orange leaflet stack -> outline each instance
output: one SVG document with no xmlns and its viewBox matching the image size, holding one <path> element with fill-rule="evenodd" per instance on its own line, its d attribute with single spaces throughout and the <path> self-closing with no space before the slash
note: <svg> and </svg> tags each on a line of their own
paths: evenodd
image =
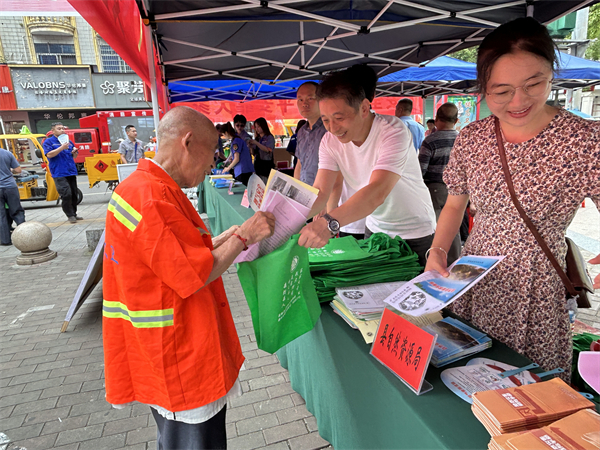
<svg viewBox="0 0 600 450">
<path fill-rule="evenodd" d="M 597 450 L 600 446 L 600 415 L 589 409 L 583 409 L 548 426 L 530 431 L 511 433 L 492 437 L 488 449 L 493 450 L 529 450 L 548 449 L 571 450 Z"/>
<path fill-rule="evenodd" d="M 558 377 L 551 380 L 508 389 L 477 392 L 473 395 L 472 411 L 492 436 L 543 427 L 583 409 L 594 408 L 594 404 L 579 394 Z"/>
</svg>

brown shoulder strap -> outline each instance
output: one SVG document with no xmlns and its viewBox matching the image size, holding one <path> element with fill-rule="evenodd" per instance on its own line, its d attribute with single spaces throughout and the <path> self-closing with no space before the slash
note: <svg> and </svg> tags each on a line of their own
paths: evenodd
<svg viewBox="0 0 600 450">
<path fill-rule="evenodd" d="M 499 150 L 501 160 L 506 182 L 513 202 L 521 217 L 524 221 L 556 271 L 560 277 L 568 292 L 573 296 L 577 296 L 578 294 L 575 288 L 552 253 L 545 241 L 522 207 L 515 193 L 505 153 L 501 131 L 499 119 L 495 116 L 495 129 Z"/>
</svg>

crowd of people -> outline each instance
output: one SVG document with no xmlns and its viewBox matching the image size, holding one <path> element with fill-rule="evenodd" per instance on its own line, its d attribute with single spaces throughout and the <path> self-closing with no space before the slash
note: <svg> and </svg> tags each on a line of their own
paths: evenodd
<svg viewBox="0 0 600 450">
<path fill-rule="evenodd" d="M 340 232 L 366 238 L 379 231 L 405 240 L 425 268 L 448 276 L 447 266 L 460 255 L 507 256 L 487 277 L 450 307 L 454 312 L 547 370 L 562 367 L 566 381 L 570 376 L 572 351 L 564 285 L 512 204 L 501 165 L 495 128 L 498 123 L 518 198 L 564 268 L 566 249 L 565 232 L 583 199 L 589 196 L 600 208 L 600 126 L 546 104 L 556 63 L 553 43 L 545 27 L 529 17 L 500 26 L 483 40 L 478 55 L 479 93 L 486 98 L 493 115 L 456 132 L 457 108 L 449 102 L 438 109 L 429 133 L 411 118 L 412 103 L 400 100 L 394 116 L 377 114 L 371 108 L 377 77 L 369 67 L 360 66 L 329 74 L 320 83 L 306 82 L 297 91 L 297 107 L 306 121 L 296 132 L 296 177 L 320 190 L 309 222 L 300 232 L 299 245 L 320 248 Z M 265 177 L 273 166 L 274 139 L 264 118 L 254 120 L 254 138 L 245 132 L 246 120 L 242 115 L 216 128 L 205 116 L 187 107 L 175 107 L 164 116 L 157 131 L 161 149 L 153 160 L 141 160 L 138 169 L 116 188 L 107 219 L 106 242 L 113 250 L 114 259 L 104 265 L 103 331 L 107 401 L 119 408 L 135 400 L 150 406 L 159 430 L 159 448 L 226 448 L 225 419 L 227 401 L 241 393 L 238 376 L 244 359 L 220 276 L 243 250 L 274 233 L 274 216 L 260 211 L 242 225 L 213 238 L 179 188 L 196 186 L 209 173 L 217 155 L 243 184 L 252 172 Z M 477 210 L 473 229 L 461 250 L 460 229 L 469 200 Z M 231 156 L 225 159 L 218 143 L 221 136 L 231 141 Z"/>
</svg>

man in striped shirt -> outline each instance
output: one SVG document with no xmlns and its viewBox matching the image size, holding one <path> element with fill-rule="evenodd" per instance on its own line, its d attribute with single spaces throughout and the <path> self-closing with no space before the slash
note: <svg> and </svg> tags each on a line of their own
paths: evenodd
<svg viewBox="0 0 600 450">
<path fill-rule="evenodd" d="M 436 131 L 425 138 L 420 148 L 418 157 L 425 183 L 429 190 L 437 220 L 446 202 L 448 194 L 447 187 L 443 180 L 443 172 L 449 161 L 451 151 L 458 133 L 455 129 L 458 118 L 458 109 L 455 104 L 449 102 L 442 105 L 437 111 L 435 122 Z M 460 236 L 458 235 L 454 240 L 448 254 L 448 263 L 455 261 L 460 253 Z"/>
</svg>

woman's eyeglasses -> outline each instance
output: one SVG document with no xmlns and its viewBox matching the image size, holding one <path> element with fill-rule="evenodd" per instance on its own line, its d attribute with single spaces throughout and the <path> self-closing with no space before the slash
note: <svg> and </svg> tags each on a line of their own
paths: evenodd
<svg viewBox="0 0 600 450">
<path fill-rule="evenodd" d="M 510 102 L 514 96 L 517 89 L 522 89 L 525 94 L 531 97 L 537 97 L 544 94 L 548 86 L 554 79 L 540 78 L 536 78 L 529 81 L 522 86 L 516 88 L 509 86 L 502 86 L 486 93 L 486 96 L 495 103 L 500 104 L 504 104 Z"/>
</svg>

